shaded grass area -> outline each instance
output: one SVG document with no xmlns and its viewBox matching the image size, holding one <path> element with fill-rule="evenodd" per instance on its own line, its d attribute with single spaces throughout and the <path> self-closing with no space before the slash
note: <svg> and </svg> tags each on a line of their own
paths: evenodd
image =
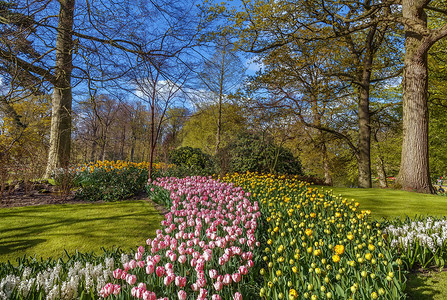
<svg viewBox="0 0 447 300">
<path fill-rule="evenodd" d="M 34 206 L 0 209 L 0 262 L 13 261 L 25 255 L 46 258 L 63 256 L 65 248 L 69 254 L 75 251 L 102 253 L 101 248 L 111 249 L 119 247 L 124 250 L 128 250 L 144 244 L 146 239 L 155 235 L 155 230 L 159 228 L 162 217 L 149 201 L 140 200 L 116 202 Z"/>
<path fill-rule="evenodd" d="M 409 300 L 443 300 L 447 299 L 447 272 L 441 272 L 431 271 L 426 273 L 415 273 L 409 274 L 407 283 L 407 287 L 406 291 Z"/>
<path fill-rule="evenodd" d="M 317 186 L 321 190 L 332 190 L 335 197 L 341 194 L 343 198 L 354 199 L 360 203 L 360 209 L 372 211 L 371 217 L 379 220 L 383 218 L 390 219 L 399 217 L 403 219 L 407 216 L 411 217 L 431 215 L 432 216 L 447 216 L 447 197 L 435 195 L 429 195 L 398 190 L 373 188 L 373 189 L 348 188 L 334 187 L 327 187 Z"/>
</svg>

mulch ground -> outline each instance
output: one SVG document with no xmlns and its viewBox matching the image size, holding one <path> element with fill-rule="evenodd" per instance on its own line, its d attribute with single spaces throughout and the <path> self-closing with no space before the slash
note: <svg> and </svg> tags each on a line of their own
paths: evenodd
<svg viewBox="0 0 447 300">
<path fill-rule="evenodd" d="M 27 193 L 22 191 L 18 191 L 5 195 L 0 195 L 0 208 L 10 208 L 14 207 L 35 206 L 41 205 L 64 204 L 71 204 L 94 203 L 92 202 L 87 202 L 75 197 L 74 193 L 67 196 L 63 196 L 55 192 L 41 193 L 34 191 Z M 141 193 L 126 200 L 145 200 L 153 204 L 154 208 L 162 214 L 166 214 L 169 210 L 165 208 L 165 207 L 154 202 L 148 198 L 146 193 Z M 96 203 L 104 203 L 104 201 L 97 201 Z"/>
</svg>

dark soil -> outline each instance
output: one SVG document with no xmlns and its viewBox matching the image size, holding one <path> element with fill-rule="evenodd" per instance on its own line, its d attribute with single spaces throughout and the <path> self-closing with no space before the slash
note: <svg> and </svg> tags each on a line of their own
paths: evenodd
<svg viewBox="0 0 447 300">
<path fill-rule="evenodd" d="M 33 206 L 38 205 L 58 204 L 79 203 L 84 202 L 81 200 L 76 198 L 72 195 L 67 196 L 63 197 L 58 193 L 53 192 L 45 193 L 32 193 L 16 192 L 8 195 L 3 195 L 0 199 L 0 208 L 11 207 Z"/>
<path fill-rule="evenodd" d="M 22 182 L 17 182 L 3 188 L 3 192 L 0 191 L 0 208 L 20 207 L 27 206 L 47 205 L 56 204 L 73 204 L 90 203 L 76 197 L 73 191 L 66 196 L 55 190 L 54 186 L 47 183 L 34 183 L 31 185 L 26 185 Z M 146 200 L 152 203 L 155 209 L 157 209 L 163 215 L 169 212 L 165 207 L 154 202 L 148 198 L 146 193 L 143 192 L 126 200 Z M 97 201 L 96 203 L 104 203 L 104 201 Z"/>
</svg>

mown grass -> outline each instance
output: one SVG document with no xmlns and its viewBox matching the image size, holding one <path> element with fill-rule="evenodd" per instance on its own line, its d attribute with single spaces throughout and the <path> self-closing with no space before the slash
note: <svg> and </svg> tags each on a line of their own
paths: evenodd
<svg viewBox="0 0 447 300">
<path fill-rule="evenodd" d="M 343 198 L 354 199 L 360 203 L 361 210 L 371 210 L 373 218 L 378 219 L 385 218 L 387 219 L 400 218 L 420 216 L 447 216 L 447 197 L 409 192 L 398 190 L 374 188 L 370 189 L 331 187 L 327 187 L 317 186 L 321 190 L 332 190 L 334 196 L 342 195 Z"/>
<path fill-rule="evenodd" d="M 0 262 L 13 261 L 25 255 L 46 258 L 63 256 L 65 250 L 70 253 L 76 251 L 102 253 L 101 248 L 111 249 L 119 247 L 124 250 L 135 249 L 135 247 L 144 244 L 146 239 L 155 235 L 155 230 L 159 228 L 163 216 L 147 201 L 141 200 L 116 202 L 55 205 L 34 206 L 0 209 Z"/>
</svg>

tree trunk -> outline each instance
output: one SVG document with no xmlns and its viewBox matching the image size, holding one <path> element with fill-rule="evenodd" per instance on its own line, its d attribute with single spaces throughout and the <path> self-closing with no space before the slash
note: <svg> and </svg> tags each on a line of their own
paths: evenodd
<svg viewBox="0 0 447 300">
<path fill-rule="evenodd" d="M 413 191 L 424 193 L 434 193 L 429 173 L 428 128 L 428 111 L 427 98 L 428 82 L 427 53 L 431 45 L 424 37 L 411 30 L 407 25 L 405 28 L 405 49 L 403 83 L 403 135 L 401 165 L 398 180 L 404 190 Z M 426 26 L 426 16 L 423 10 L 426 1 L 416 0 L 409 1 L 403 1 L 402 6 L 403 17 L 416 21 Z"/>
<path fill-rule="evenodd" d="M 225 58 L 226 52 L 227 51 L 223 50 L 222 57 L 219 82 L 219 90 L 218 115 L 217 126 L 216 141 L 215 154 L 217 155 L 219 151 L 221 142 L 222 122 L 222 107 L 223 93 L 225 74 L 225 69 L 224 71 L 225 63 Z"/>
<path fill-rule="evenodd" d="M 56 52 L 55 71 L 55 80 L 53 90 L 52 109 L 52 113 L 50 135 L 50 143 L 48 159 L 45 177 L 49 178 L 53 170 L 60 167 L 67 167 L 70 161 L 71 139 L 71 121 L 72 99 L 71 84 L 72 62 L 72 47 L 73 43 L 72 39 L 73 19 L 75 0 L 60 0 L 59 24 L 57 30 Z"/>
<path fill-rule="evenodd" d="M 377 158 L 376 170 L 377 170 L 379 186 L 382 188 L 387 188 L 388 186 L 386 178 L 386 173 L 384 165 L 383 157 L 379 154 Z"/>
<path fill-rule="evenodd" d="M 321 149 L 323 162 L 324 178 L 324 183 L 329 186 L 332 186 L 333 184 L 333 180 L 330 174 L 330 169 L 329 162 L 328 158 L 326 145 L 324 141 L 324 139 L 321 145 Z"/>
<path fill-rule="evenodd" d="M 370 123 L 369 100 L 369 79 L 368 81 L 368 85 L 363 87 L 360 89 L 358 118 L 359 128 L 358 160 L 358 171 L 359 173 L 358 184 L 360 188 L 371 188 L 372 185 L 371 180 L 371 173 L 370 150 L 371 132 Z"/>
</svg>

